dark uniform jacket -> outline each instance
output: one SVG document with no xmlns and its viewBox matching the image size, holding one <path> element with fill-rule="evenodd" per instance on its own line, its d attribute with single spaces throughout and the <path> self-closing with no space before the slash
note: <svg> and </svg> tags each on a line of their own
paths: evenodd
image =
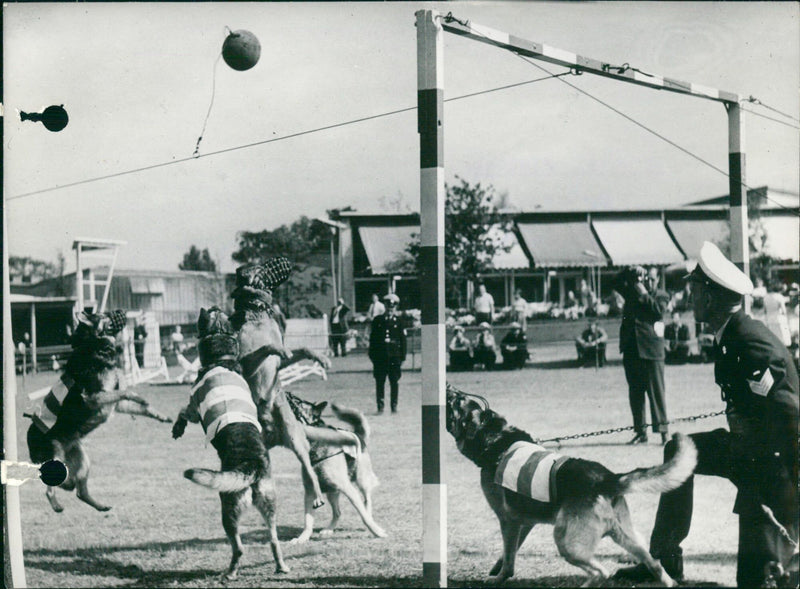
<svg viewBox="0 0 800 589">
<path fill-rule="evenodd" d="M 647 293 L 642 295 L 632 292 L 626 297 L 623 309 L 623 316 L 620 328 L 620 350 L 623 355 L 650 360 L 664 360 L 665 356 L 664 345 L 664 339 L 655 333 L 654 324 L 661 321 L 669 298 L 665 291 L 657 291 L 653 294 Z"/>
<path fill-rule="evenodd" d="M 762 322 L 753 319 L 741 310 L 731 316 L 716 347 L 715 379 L 727 404 L 727 416 L 731 432 L 739 441 L 737 450 L 743 460 L 744 466 L 757 482 L 757 486 L 767 488 L 766 492 L 781 480 L 797 481 L 798 451 L 798 374 L 788 350 Z M 770 503 L 768 496 L 756 498 L 761 502 Z M 742 492 L 741 487 L 736 507 L 741 506 Z"/>
<path fill-rule="evenodd" d="M 342 305 L 339 311 L 339 331 L 344 332 L 348 331 L 349 327 L 348 323 L 347 316 L 350 310 L 347 305 Z M 334 325 L 333 320 L 335 312 L 336 312 L 337 306 L 333 306 L 331 310 L 329 318 L 329 322 L 332 328 Z"/>
<path fill-rule="evenodd" d="M 402 317 L 398 314 L 391 316 L 384 314 L 373 318 L 369 347 L 369 358 L 374 363 L 402 364 L 406 357 L 407 345 L 405 333 L 402 323 Z"/>
</svg>

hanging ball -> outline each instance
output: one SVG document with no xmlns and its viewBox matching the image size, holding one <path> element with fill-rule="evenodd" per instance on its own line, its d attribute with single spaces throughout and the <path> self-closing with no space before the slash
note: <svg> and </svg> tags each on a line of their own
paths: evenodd
<svg viewBox="0 0 800 589">
<path fill-rule="evenodd" d="M 67 112 L 62 106 L 54 106 L 46 107 L 42 114 L 42 123 L 47 129 L 53 132 L 59 132 L 67 126 L 69 120 Z"/>
<path fill-rule="evenodd" d="M 233 70 L 244 71 L 249 69 L 256 65 L 260 57 L 261 49 L 259 41 L 251 32 L 244 30 L 238 30 L 230 33 L 223 43 L 222 54 L 224 60 Z"/>
</svg>

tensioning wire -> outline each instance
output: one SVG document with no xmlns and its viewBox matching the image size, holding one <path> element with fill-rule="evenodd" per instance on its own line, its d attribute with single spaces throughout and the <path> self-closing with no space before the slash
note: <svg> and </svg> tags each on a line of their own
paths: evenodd
<svg viewBox="0 0 800 589">
<path fill-rule="evenodd" d="M 729 178 L 729 173 L 673 141 L 611 105 L 581 88 L 560 77 L 559 81 L 569 86 L 580 93 L 595 101 L 660 139 L 670 145 L 689 156 Z M 511 48 L 502 48 L 531 65 L 546 73 L 553 75 L 548 69 L 522 55 Z M 800 212 L 793 208 L 787 207 L 771 198 L 765 197 L 771 202 L 781 208 L 800 216 Z M 786 116 L 790 116 L 765 105 L 752 97 L 749 101 L 780 113 Z M 455 18 L 450 13 L 447 17 L 467 27 L 468 24 Z M 472 31 L 491 41 L 492 40 L 473 28 Z M 748 190 L 754 189 L 742 181 L 741 185 Z M 765 116 L 752 112 L 759 116 Z"/>
<path fill-rule="evenodd" d="M 99 181 L 132 174 L 168 166 L 239 150 L 281 141 L 349 125 L 416 110 L 416 106 L 395 110 L 316 128 L 278 137 L 201 154 L 196 152 L 190 157 L 186 157 L 96 177 L 29 192 L 6 197 L 6 202 L 26 197 Z M 450 102 L 534 83 L 575 73 L 570 71 L 558 74 L 554 74 L 526 81 L 493 88 L 445 99 L 444 102 Z"/>
</svg>

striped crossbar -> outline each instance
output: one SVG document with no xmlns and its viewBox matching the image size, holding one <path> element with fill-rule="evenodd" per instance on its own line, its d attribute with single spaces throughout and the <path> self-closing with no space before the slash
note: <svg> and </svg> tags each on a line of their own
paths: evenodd
<svg viewBox="0 0 800 589">
<path fill-rule="evenodd" d="M 531 41 L 481 25 L 468 21 L 444 17 L 443 26 L 445 31 L 515 52 L 520 55 L 533 58 L 576 70 L 652 88 L 695 96 L 720 102 L 738 104 L 740 98 L 738 94 L 720 90 L 696 83 L 687 82 L 642 71 L 628 65 L 615 65 L 550 46 L 546 44 Z"/>
<path fill-rule="evenodd" d="M 418 130 L 420 137 L 420 208 L 421 214 L 419 268 L 421 298 L 422 386 L 422 463 L 423 505 L 423 585 L 429 587 L 446 587 L 447 510 L 446 505 L 446 486 L 443 479 L 443 456 L 445 384 L 444 266 L 444 205 L 445 201 L 443 147 L 443 31 L 436 11 L 422 10 L 417 13 L 418 101 Z"/>
</svg>

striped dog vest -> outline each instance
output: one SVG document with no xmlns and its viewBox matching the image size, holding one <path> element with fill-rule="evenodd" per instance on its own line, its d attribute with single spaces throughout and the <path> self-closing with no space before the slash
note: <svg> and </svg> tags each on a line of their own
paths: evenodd
<svg viewBox="0 0 800 589">
<path fill-rule="evenodd" d="M 550 503 L 557 501 L 556 474 L 560 466 L 569 458 L 548 450 L 541 446 L 528 442 L 516 442 L 504 454 L 496 471 L 494 482 L 510 490 L 544 503 Z"/>
<path fill-rule="evenodd" d="M 216 367 L 205 374 L 203 378 L 192 388 L 191 397 L 192 404 L 197 408 L 203 428 L 206 434 L 206 441 L 210 442 L 224 427 L 231 423 L 244 422 L 253 423 L 261 432 L 261 426 L 258 420 L 257 409 L 246 381 L 238 374 L 222 367 Z"/>
<path fill-rule="evenodd" d="M 71 388 L 75 386 L 75 382 L 68 374 L 63 374 L 53 386 L 45 397 L 38 414 L 32 415 L 32 421 L 42 433 L 47 434 L 55 424 L 61 410 L 64 401 Z"/>
</svg>

